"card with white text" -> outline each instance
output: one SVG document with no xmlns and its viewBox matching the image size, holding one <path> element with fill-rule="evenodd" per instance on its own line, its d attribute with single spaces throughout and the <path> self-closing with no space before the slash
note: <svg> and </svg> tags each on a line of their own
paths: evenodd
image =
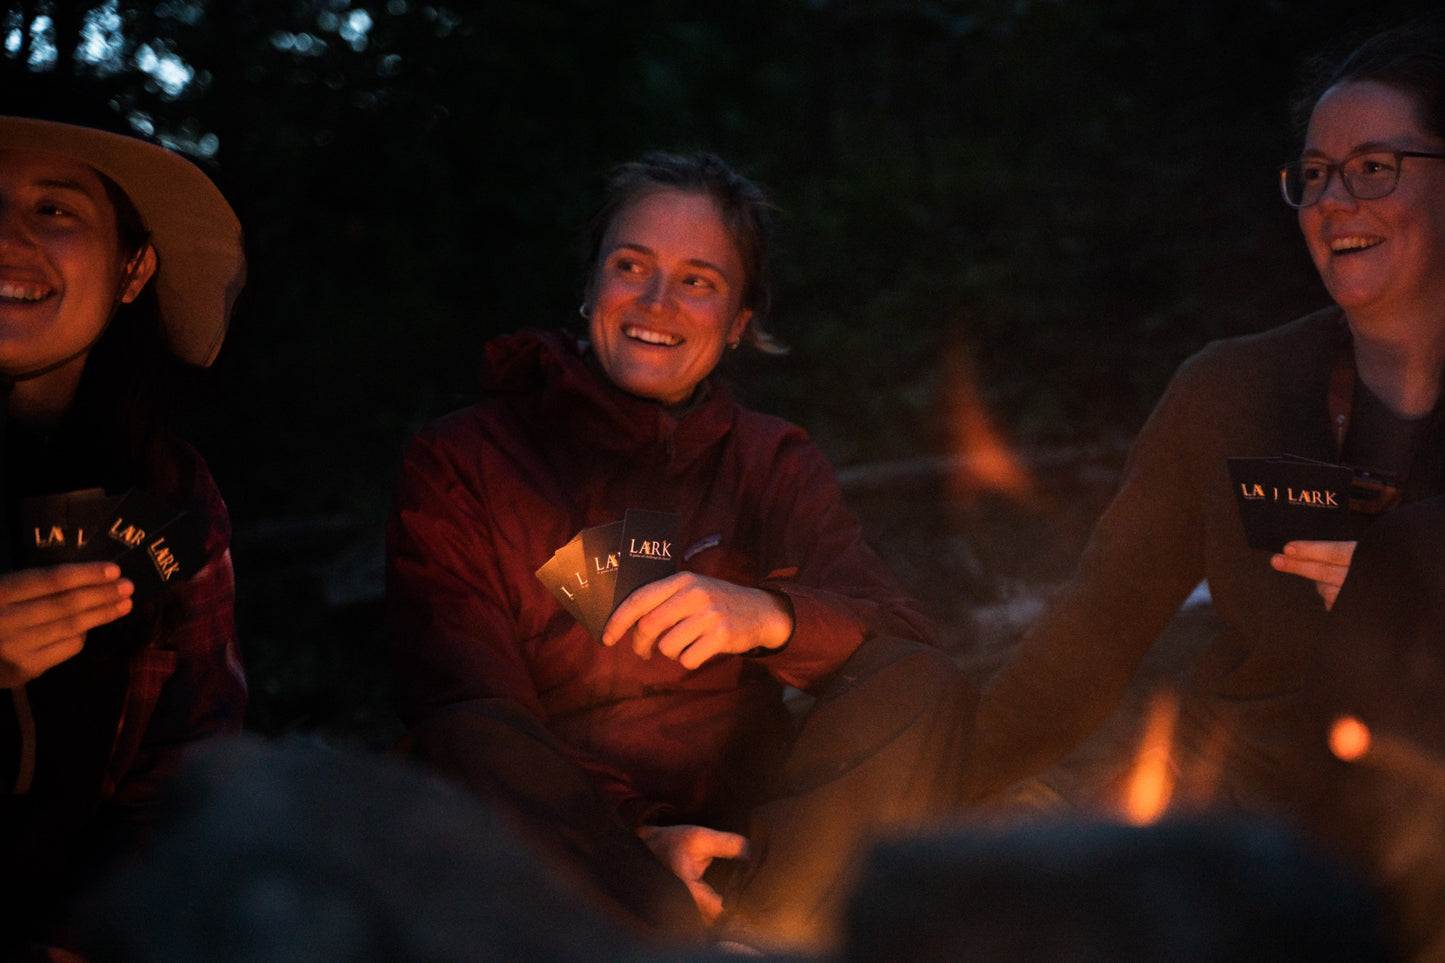
<svg viewBox="0 0 1445 963">
<path fill-rule="evenodd" d="M 585 573 L 585 562 L 580 534 L 555 552 L 551 559 L 536 571 L 536 576 L 564 608 L 579 622 L 586 624 L 582 602 L 582 598 L 590 586 Z"/>
<path fill-rule="evenodd" d="M 1289 457 L 1277 458 L 1228 458 L 1228 466 L 1247 541 L 1251 548 L 1279 552 L 1287 542 L 1297 540 L 1345 540 L 1350 538 L 1350 491 L 1353 473 L 1349 467 Z"/>
<path fill-rule="evenodd" d="M 669 576 L 677 571 L 677 539 L 681 523 L 681 514 L 635 509 L 628 509 L 624 518 L 614 596 L 614 607 L 640 586 Z"/>
</svg>

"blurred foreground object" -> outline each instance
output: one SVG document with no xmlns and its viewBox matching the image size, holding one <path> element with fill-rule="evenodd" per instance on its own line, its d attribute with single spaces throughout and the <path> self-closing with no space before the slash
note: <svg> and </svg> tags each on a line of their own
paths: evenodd
<svg viewBox="0 0 1445 963">
<path fill-rule="evenodd" d="M 844 960 L 853 963 L 954 960 L 999 963 L 1049 960 L 1172 963 L 1263 961 L 1381 961 L 1391 959 L 1365 888 L 1268 823 L 1167 821 L 1141 828 L 1109 823 L 1048 822 L 1001 831 L 975 830 L 898 840 L 875 850 L 849 908 Z"/>
</svg>

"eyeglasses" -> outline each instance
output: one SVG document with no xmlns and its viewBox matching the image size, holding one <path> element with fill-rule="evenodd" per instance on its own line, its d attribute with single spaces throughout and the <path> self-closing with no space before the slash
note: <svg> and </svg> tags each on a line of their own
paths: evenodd
<svg viewBox="0 0 1445 963">
<path fill-rule="evenodd" d="M 1445 159 L 1445 154 L 1403 150 L 1390 151 L 1366 151 L 1349 156 L 1339 163 L 1332 163 L 1319 159 L 1309 159 L 1294 162 L 1280 166 L 1280 185 L 1285 202 L 1295 208 L 1308 207 L 1318 202 L 1326 191 L 1332 174 L 1338 170 L 1346 191 L 1356 200 L 1370 200 L 1382 198 L 1394 191 L 1399 180 L 1403 158 Z"/>
</svg>

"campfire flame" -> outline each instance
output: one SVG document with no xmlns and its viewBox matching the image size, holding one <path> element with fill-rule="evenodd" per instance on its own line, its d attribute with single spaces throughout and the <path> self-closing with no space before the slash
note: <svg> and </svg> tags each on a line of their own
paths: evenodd
<svg viewBox="0 0 1445 963">
<path fill-rule="evenodd" d="M 1124 818 L 1132 825 L 1141 826 L 1155 822 L 1161 817 L 1168 805 L 1174 790 L 1175 776 L 1171 761 L 1172 750 L 1179 712 L 1179 697 L 1171 690 L 1165 689 L 1156 693 L 1150 700 L 1139 748 L 1123 799 Z"/>
<path fill-rule="evenodd" d="M 948 394 L 953 452 L 956 457 L 950 480 L 954 496 L 964 502 L 990 493 L 1021 501 L 1031 500 L 1035 492 L 1034 481 L 1027 467 L 995 426 L 986 404 L 976 368 L 970 353 L 960 349 L 952 352 L 947 367 L 949 373 Z"/>
</svg>

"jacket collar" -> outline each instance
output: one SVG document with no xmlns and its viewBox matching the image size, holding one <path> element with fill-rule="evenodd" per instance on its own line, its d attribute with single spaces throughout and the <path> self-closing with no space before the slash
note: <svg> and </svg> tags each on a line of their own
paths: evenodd
<svg viewBox="0 0 1445 963">
<path fill-rule="evenodd" d="M 609 382 L 594 362 L 589 362 L 586 346 L 573 332 L 565 330 L 541 331 L 527 330 L 493 339 L 486 348 L 480 386 L 484 395 L 517 395 L 531 398 L 518 406 L 531 412 L 541 430 L 570 445 L 615 452 L 636 452 L 661 447 L 670 458 L 687 462 L 722 438 L 733 426 L 737 405 L 731 392 L 711 375 L 699 388 L 701 400 L 677 413 L 656 402 L 628 394 Z"/>
</svg>

